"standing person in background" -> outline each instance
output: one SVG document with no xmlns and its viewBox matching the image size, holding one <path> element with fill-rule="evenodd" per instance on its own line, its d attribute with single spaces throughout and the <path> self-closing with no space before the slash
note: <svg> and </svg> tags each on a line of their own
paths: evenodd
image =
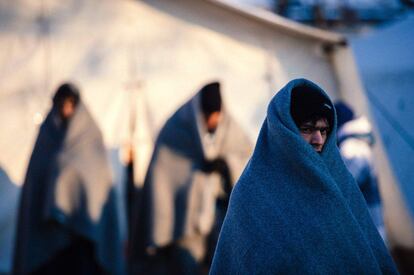
<svg viewBox="0 0 414 275">
<path fill-rule="evenodd" d="M 125 250 L 126 254 L 130 253 L 129 252 L 129 243 L 132 237 L 132 230 L 133 226 L 131 223 L 133 219 L 134 215 L 136 211 L 134 208 L 136 201 L 139 201 L 139 197 L 140 195 L 139 190 L 136 189 L 134 182 L 134 153 L 132 144 L 128 143 L 125 147 L 125 155 L 124 159 L 125 167 L 125 193 L 126 211 L 128 231 L 128 242 L 126 243 Z"/>
<path fill-rule="evenodd" d="M 383 219 L 380 194 L 378 184 L 376 172 L 373 161 L 372 147 L 374 143 L 374 137 L 371 125 L 368 120 L 364 117 L 355 118 L 354 113 L 350 107 L 343 102 L 337 102 L 335 106 L 338 118 L 338 130 L 337 135 L 340 152 L 346 166 L 355 179 L 366 201 L 372 218 L 380 234 L 385 241 L 386 237 Z"/>
<path fill-rule="evenodd" d="M 133 269 L 132 274 L 199 274 L 207 271 L 227 207 L 227 202 L 233 185 L 240 174 L 251 152 L 251 144 L 246 135 L 226 110 L 222 100 L 219 83 L 215 82 L 207 85 L 197 94 L 175 112 L 161 130 L 156 142 L 153 154 L 145 180 L 139 208 L 140 214 L 135 221 L 134 239 L 132 245 L 133 252 L 137 257 L 132 257 L 132 263 L 136 264 L 138 258 L 144 259 L 145 263 L 141 270 Z"/>
<path fill-rule="evenodd" d="M 370 217 L 366 204 L 352 176 L 347 170 L 342 160 L 336 145 L 336 116 L 333 104 L 323 90 L 311 81 L 304 79 L 297 79 L 291 81 L 274 96 L 268 107 L 267 116 L 262 126 L 253 155 L 232 192 L 228 211 L 222 228 L 212 264 L 211 274 L 397 274 L 394 264 Z"/>
<path fill-rule="evenodd" d="M 13 274 L 72 274 L 124 274 L 121 241 L 115 200 L 109 163 L 100 130 L 82 101 L 77 87 L 67 82 L 59 87 L 53 99 L 53 106 L 41 127 L 30 160 L 21 195 L 16 240 Z"/>
</svg>

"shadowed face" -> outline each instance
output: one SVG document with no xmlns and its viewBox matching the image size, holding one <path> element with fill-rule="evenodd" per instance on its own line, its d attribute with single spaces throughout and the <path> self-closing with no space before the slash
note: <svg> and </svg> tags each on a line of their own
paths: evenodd
<svg viewBox="0 0 414 275">
<path fill-rule="evenodd" d="M 70 97 L 64 99 L 60 106 L 60 114 L 63 120 L 68 120 L 72 117 L 75 112 L 76 105 L 74 99 Z"/>
<path fill-rule="evenodd" d="M 218 111 L 216 111 L 212 113 L 206 116 L 205 115 L 206 124 L 208 132 L 212 133 L 215 132 L 215 131 L 218 126 L 220 119 L 220 112 Z"/>
<path fill-rule="evenodd" d="M 300 133 L 304 140 L 308 143 L 319 153 L 321 152 L 326 141 L 329 131 L 329 124 L 326 118 L 320 118 L 313 120 L 307 120 L 299 125 Z"/>
</svg>

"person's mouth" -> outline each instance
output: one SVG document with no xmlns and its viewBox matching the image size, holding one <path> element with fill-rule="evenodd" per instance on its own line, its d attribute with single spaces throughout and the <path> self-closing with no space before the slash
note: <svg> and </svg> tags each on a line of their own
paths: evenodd
<svg viewBox="0 0 414 275">
<path fill-rule="evenodd" d="M 318 145 L 314 145 L 313 147 L 319 154 L 322 150 L 322 147 Z"/>
</svg>

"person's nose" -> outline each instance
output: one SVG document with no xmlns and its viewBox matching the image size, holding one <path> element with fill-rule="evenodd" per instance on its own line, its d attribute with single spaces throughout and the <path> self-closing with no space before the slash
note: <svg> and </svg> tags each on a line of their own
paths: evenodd
<svg viewBox="0 0 414 275">
<path fill-rule="evenodd" d="M 316 130 L 312 133 L 312 137 L 311 141 L 313 145 L 314 144 L 321 145 L 323 142 L 323 138 L 320 130 Z"/>
</svg>

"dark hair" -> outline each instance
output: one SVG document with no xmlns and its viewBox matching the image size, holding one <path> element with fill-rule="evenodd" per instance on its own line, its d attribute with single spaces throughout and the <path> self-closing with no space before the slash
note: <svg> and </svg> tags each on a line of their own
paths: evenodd
<svg viewBox="0 0 414 275">
<path fill-rule="evenodd" d="M 74 84 L 70 83 L 64 83 L 58 88 L 53 98 L 53 103 L 54 105 L 58 105 L 62 103 L 65 99 L 69 98 L 73 99 L 75 106 L 79 103 L 80 99 L 80 95 L 79 90 Z"/>
<path fill-rule="evenodd" d="M 298 127 L 303 123 L 307 121 L 315 121 L 321 118 L 326 118 L 331 128 L 333 125 L 333 119 L 334 119 L 332 102 L 318 91 L 310 87 L 304 86 L 300 86 L 293 89 L 291 93 L 291 104 L 290 109 L 292 117 L 295 123 Z"/>
<path fill-rule="evenodd" d="M 201 99 L 200 101 L 201 109 L 205 115 L 209 115 L 214 112 L 219 111 L 221 110 L 222 102 L 220 90 L 220 83 L 216 82 L 215 82 L 205 85 L 201 90 Z"/>
<path fill-rule="evenodd" d="M 328 132 L 332 131 L 331 130 L 331 126 L 327 117 L 326 116 L 318 115 L 320 114 L 315 114 L 305 119 L 298 124 L 297 127 L 300 129 L 301 126 L 306 123 L 311 123 L 312 126 L 315 126 L 318 121 L 318 120 L 322 119 L 326 119 L 328 123 Z"/>
</svg>

